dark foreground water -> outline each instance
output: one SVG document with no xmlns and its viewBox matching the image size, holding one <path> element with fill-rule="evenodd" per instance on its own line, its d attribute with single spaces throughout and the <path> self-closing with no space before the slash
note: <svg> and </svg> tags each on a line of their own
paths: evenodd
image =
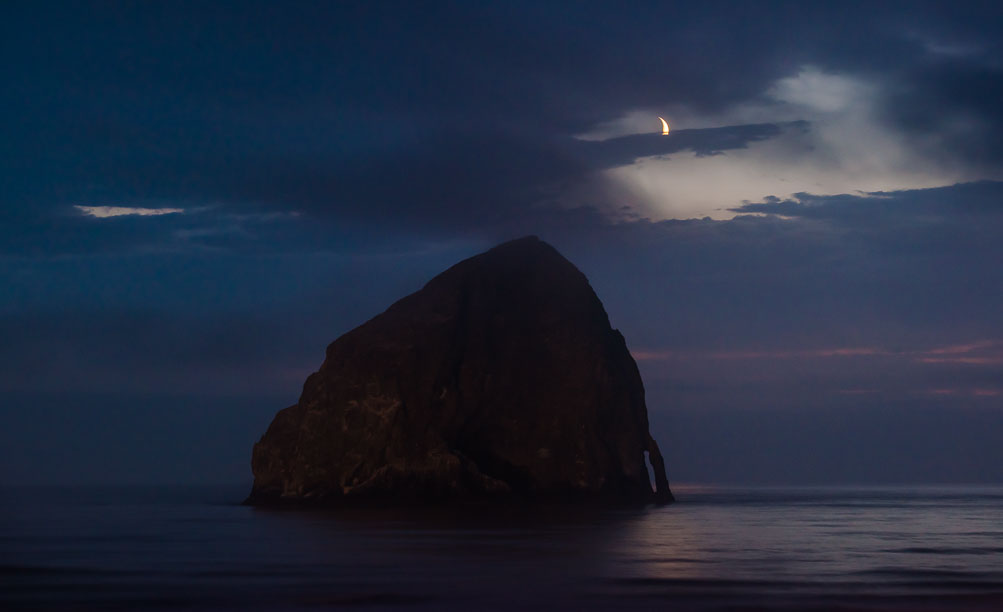
<svg viewBox="0 0 1003 612">
<path fill-rule="evenodd" d="M 244 488 L 176 488 L 0 489 L 0 609 L 230 609 L 234 610 L 425 609 L 922 610 L 1003 610 L 1003 489 L 721 489 L 677 488 L 677 505 L 635 510 L 587 510 L 557 507 L 516 510 L 470 506 L 448 510 L 316 512 L 258 510 L 238 505 Z"/>
</svg>

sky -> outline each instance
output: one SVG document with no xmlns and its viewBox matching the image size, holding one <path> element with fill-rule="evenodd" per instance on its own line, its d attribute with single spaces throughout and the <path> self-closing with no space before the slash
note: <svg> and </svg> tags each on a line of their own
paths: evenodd
<svg viewBox="0 0 1003 612">
<path fill-rule="evenodd" d="M 551 243 L 586 273 L 638 362 L 646 386 L 650 422 L 673 482 L 746 484 L 1003 484 L 1003 10 L 997 2 L 381 3 L 176 2 L 6 2 L 0 9 L 0 288 L 0 484 L 249 483 L 250 450 L 277 410 L 296 402 L 305 377 L 320 366 L 326 345 L 454 263 L 507 240 L 532 233 Z M 663 137 L 659 116 L 673 128 Z"/>
</svg>

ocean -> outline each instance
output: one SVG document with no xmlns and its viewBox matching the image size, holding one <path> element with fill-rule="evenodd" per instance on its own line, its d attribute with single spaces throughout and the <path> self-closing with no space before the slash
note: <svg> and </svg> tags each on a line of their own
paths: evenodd
<svg viewBox="0 0 1003 612">
<path fill-rule="evenodd" d="M 387 609 L 442 610 L 1003 610 L 1003 487 L 759 488 L 674 487 L 679 502 L 663 507 L 620 509 L 566 506 L 500 507 L 473 504 L 447 508 L 317 511 L 254 509 L 239 504 L 249 487 L 148 487 L 0 488 L 0 608 L 7 610 L 382 610 Z"/>
</svg>

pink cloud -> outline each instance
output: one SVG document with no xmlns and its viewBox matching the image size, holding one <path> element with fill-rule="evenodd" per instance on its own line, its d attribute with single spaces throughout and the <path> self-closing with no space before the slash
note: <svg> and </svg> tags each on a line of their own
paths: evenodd
<svg viewBox="0 0 1003 612">
<path fill-rule="evenodd" d="M 863 357 L 900 357 L 910 359 L 920 363 L 947 363 L 981 365 L 1003 365 L 1003 341 L 985 339 L 967 343 L 938 346 L 917 350 L 895 351 L 872 346 L 790 349 L 701 351 L 682 351 L 643 349 L 631 352 L 635 359 L 641 361 L 680 359 L 744 360 L 769 359 L 836 358 Z"/>
<path fill-rule="evenodd" d="M 957 389 L 937 388 L 939 389 L 931 389 L 926 392 L 932 395 L 952 395 L 957 394 Z"/>
<path fill-rule="evenodd" d="M 926 390 L 925 394 L 943 396 L 947 395 L 954 396 L 966 396 L 978 398 L 998 397 L 1003 395 L 1003 389 L 989 388 L 936 388 Z"/>
<path fill-rule="evenodd" d="M 766 359 L 786 359 L 810 357 L 818 358 L 891 355 L 896 353 L 872 347 L 841 347 L 839 348 L 778 350 L 748 350 L 698 351 L 685 352 L 662 350 L 636 350 L 631 352 L 636 360 L 664 360 L 677 358 L 682 359 L 698 358 L 724 360 Z"/>
<path fill-rule="evenodd" d="M 948 354 L 960 354 L 973 352 L 979 349 L 993 346 L 998 343 L 991 340 L 981 340 L 972 343 L 953 345 L 926 350 L 924 353 L 929 355 Z"/>
<path fill-rule="evenodd" d="M 963 357 L 945 357 L 941 358 L 935 357 L 922 357 L 917 360 L 923 363 L 946 363 L 969 364 L 986 365 L 999 364 L 1003 364 L 1003 356 L 985 356 L 981 357 L 971 356 Z"/>
</svg>

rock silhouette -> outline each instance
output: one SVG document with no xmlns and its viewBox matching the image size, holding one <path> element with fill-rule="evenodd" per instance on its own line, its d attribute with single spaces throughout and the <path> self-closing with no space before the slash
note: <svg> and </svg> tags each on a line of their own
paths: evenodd
<svg viewBox="0 0 1003 612">
<path fill-rule="evenodd" d="M 344 503 L 359 499 L 381 503 L 479 498 L 532 499 L 601 499 L 627 502 L 672 501 L 660 451 L 649 432 L 642 380 L 621 334 L 610 326 L 607 313 L 583 274 L 552 247 L 533 236 L 508 242 L 453 266 L 381 314 L 332 342 L 320 370 L 307 377 L 299 403 L 280 411 L 253 450 L 252 467 L 255 479 L 248 503 Z M 652 489 L 644 453 L 649 456 L 657 485 Z"/>
</svg>

